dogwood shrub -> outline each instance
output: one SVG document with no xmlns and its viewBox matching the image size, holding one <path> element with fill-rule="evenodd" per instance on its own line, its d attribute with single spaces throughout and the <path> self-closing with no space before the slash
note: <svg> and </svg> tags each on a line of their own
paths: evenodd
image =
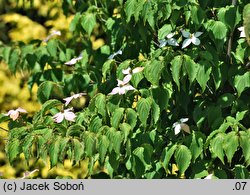
<svg viewBox="0 0 250 195">
<path fill-rule="evenodd" d="M 30 76 L 28 82 L 31 89 L 34 84 L 39 84 L 37 96 L 43 107 L 34 116 L 24 113 L 6 116 L 6 113 L 1 115 L 0 122 L 9 121 L 8 141 L 6 145 L 6 153 L 11 164 L 23 152 L 27 161 L 33 156 L 46 160 L 49 156 L 51 168 L 69 158 L 75 163 L 88 158 L 88 176 L 92 177 L 94 165 L 98 162 L 103 169 L 98 176 L 113 178 L 203 178 L 208 176 L 218 178 L 249 178 L 250 152 L 250 124 L 249 120 L 250 96 L 249 48 L 250 40 L 250 5 L 247 0 L 229 1 L 207 0 L 144 0 L 128 0 L 76 1 L 68 0 L 62 2 L 65 15 L 70 12 L 76 14 L 68 28 L 74 36 L 69 40 L 60 40 L 61 33 L 55 32 L 44 40 L 34 40 L 27 44 L 19 43 L 10 45 L 2 44 L 0 54 L 3 61 L 8 64 L 11 71 L 30 71 Z M 97 48 L 93 48 L 93 40 L 100 38 L 104 40 L 104 44 Z"/>
</svg>

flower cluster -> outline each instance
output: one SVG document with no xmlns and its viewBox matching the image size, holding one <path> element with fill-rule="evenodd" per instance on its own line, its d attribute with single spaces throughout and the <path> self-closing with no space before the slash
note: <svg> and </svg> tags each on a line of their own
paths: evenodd
<svg viewBox="0 0 250 195">
<path fill-rule="evenodd" d="M 179 134 L 181 130 L 182 130 L 190 134 L 190 130 L 189 126 L 184 122 L 186 122 L 190 119 L 186 118 L 181 118 L 181 119 L 173 124 L 173 128 L 174 128 L 175 135 Z"/>
<path fill-rule="evenodd" d="M 187 47 L 192 43 L 195 45 L 199 45 L 200 43 L 200 41 L 198 37 L 202 34 L 204 33 L 202 32 L 190 33 L 190 32 L 183 30 L 181 30 L 182 35 L 185 39 L 182 44 L 182 49 L 186 48 Z M 166 39 L 160 39 L 159 42 L 159 46 L 160 48 L 164 47 L 168 44 L 169 45 L 175 46 L 179 46 L 179 44 L 175 38 L 173 38 L 175 34 L 176 33 L 171 33 L 166 36 Z"/>
<path fill-rule="evenodd" d="M 129 66 L 129 68 L 122 70 L 122 73 L 127 76 L 125 76 L 122 81 L 118 79 L 117 78 L 118 85 L 117 83 L 117 87 L 114 88 L 109 95 L 113 95 L 117 94 L 121 95 L 126 93 L 126 91 L 133 90 L 135 90 L 135 88 L 129 84 L 128 84 L 132 77 L 132 74 L 138 73 L 142 71 L 143 71 L 144 67 L 137 67 L 134 69 L 132 70 Z"/>
<path fill-rule="evenodd" d="M 22 113 L 26 113 L 28 112 L 24 109 L 19 107 L 20 108 L 18 108 L 14 110 L 15 109 L 9 110 L 7 114 L 4 114 L 5 116 L 9 116 L 13 121 L 17 120 L 21 112 Z"/>
<path fill-rule="evenodd" d="M 73 108 L 71 106 L 71 108 L 63 110 L 62 112 L 59 112 L 53 116 L 54 121 L 57 123 L 61 123 L 64 119 L 68 121 L 73 122 L 75 121 L 76 115 L 73 111 L 72 113 Z M 65 106 L 68 106 L 73 99 L 76 99 L 82 97 L 84 95 L 86 95 L 86 93 L 77 93 L 79 94 L 75 94 L 69 97 L 67 97 L 63 99 L 65 102 Z"/>
</svg>

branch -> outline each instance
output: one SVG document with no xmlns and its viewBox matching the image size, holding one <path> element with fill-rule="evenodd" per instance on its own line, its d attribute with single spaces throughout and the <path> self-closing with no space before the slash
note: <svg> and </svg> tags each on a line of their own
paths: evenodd
<svg viewBox="0 0 250 195">
<path fill-rule="evenodd" d="M 233 39 L 234 29 L 231 30 L 233 31 L 231 31 L 228 43 L 227 52 L 227 58 L 229 63 L 232 64 L 231 54 L 232 44 Z M 237 3 L 237 0 L 232 0 L 232 4 L 234 7 Z"/>
</svg>

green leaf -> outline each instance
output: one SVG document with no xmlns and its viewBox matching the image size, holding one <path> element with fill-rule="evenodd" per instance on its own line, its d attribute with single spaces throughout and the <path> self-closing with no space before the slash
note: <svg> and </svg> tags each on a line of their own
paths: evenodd
<svg viewBox="0 0 250 195">
<path fill-rule="evenodd" d="M 235 28 L 235 27 L 241 20 L 241 16 L 240 14 L 237 6 L 231 5 L 232 6 L 228 6 L 220 8 L 217 15 L 220 21 L 224 23 L 229 26 L 229 27 L 231 30 Z"/>
<path fill-rule="evenodd" d="M 103 64 L 102 68 L 102 72 L 103 78 L 105 81 L 107 77 L 107 75 L 111 75 L 111 71 L 115 65 L 114 60 L 108 60 Z"/>
<path fill-rule="evenodd" d="M 59 158 L 59 154 L 60 150 L 59 152 L 60 144 L 60 138 L 58 135 L 52 142 L 49 148 L 49 152 L 50 158 L 51 167 L 54 167 L 57 163 Z"/>
<path fill-rule="evenodd" d="M 164 39 L 167 35 L 171 33 L 172 29 L 172 26 L 170 24 L 166 24 L 162 26 L 158 31 L 158 38 L 160 39 Z"/>
<path fill-rule="evenodd" d="M 106 135 L 101 135 L 98 140 L 99 141 L 98 144 L 98 150 L 100 157 L 100 162 L 103 163 L 108 149 L 110 142 Z"/>
<path fill-rule="evenodd" d="M 56 58 L 58 56 L 57 53 L 58 44 L 57 40 L 53 39 L 51 41 L 50 39 L 47 45 L 47 48 L 48 52 L 52 57 Z"/>
<path fill-rule="evenodd" d="M 198 26 L 202 24 L 203 24 L 203 23 L 206 18 L 206 14 L 204 10 L 200 7 L 196 6 L 191 6 L 190 10 L 191 12 L 191 18 L 193 23 Z"/>
<path fill-rule="evenodd" d="M 152 99 L 152 100 L 152 111 L 151 109 L 152 113 L 152 117 L 154 121 L 154 124 L 156 124 L 160 117 L 160 112 L 161 114 L 160 109 L 159 105 L 153 100 L 155 99 Z"/>
<path fill-rule="evenodd" d="M 176 84 L 178 88 L 179 91 L 180 89 L 180 73 L 183 62 L 183 57 L 179 55 L 180 56 L 175 56 L 173 60 L 169 63 L 171 63 L 171 70 L 173 79 Z"/>
<path fill-rule="evenodd" d="M 246 163 L 249 159 L 250 161 L 250 134 L 249 130 L 247 131 L 241 131 L 239 132 L 240 134 L 239 140 L 241 149 L 242 149 L 243 155 L 245 159 L 245 161 Z"/>
<path fill-rule="evenodd" d="M 179 175 L 185 174 L 183 173 L 186 171 L 190 164 L 191 163 L 192 155 L 189 149 L 184 145 L 179 145 L 181 146 L 178 146 L 175 152 L 175 155 L 174 155 L 176 163 L 177 163 L 177 166 L 179 170 Z"/>
<path fill-rule="evenodd" d="M 243 110 L 245 111 L 237 112 L 236 115 L 236 121 L 238 122 L 242 120 L 243 120 L 243 119 L 248 111 L 249 110 Z"/>
<path fill-rule="evenodd" d="M 133 155 L 137 156 L 143 163 L 146 167 L 151 163 L 151 159 L 153 152 L 154 149 L 153 148 L 150 144 L 143 144 L 142 147 L 138 147 L 133 151 Z"/>
<path fill-rule="evenodd" d="M 92 157 L 93 156 L 96 149 L 96 141 L 95 134 L 90 132 L 86 132 L 84 135 L 84 140 L 86 151 L 85 149 L 86 154 L 88 157 Z"/>
<path fill-rule="evenodd" d="M 209 63 L 205 62 L 207 61 L 202 61 L 199 66 L 196 78 L 197 82 L 198 82 L 202 89 L 202 92 L 204 92 L 206 88 L 208 80 L 210 79 L 210 75 L 212 70 L 212 68 Z"/>
<path fill-rule="evenodd" d="M 104 118 L 106 115 L 106 96 L 104 94 L 98 93 L 95 98 L 95 105 L 97 113 L 101 114 Z"/>
<path fill-rule="evenodd" d="M 66 150 L 70 139 L 67 137 L 63 137 L 60 139 L 60 143 L 59 150 L 60 151 L 59 158 L 60 162 L 63 162 L 65 158 Z"/>
<path fill-rule="evenodd" d="M 141 98 L 137 103 L 137 111 L 139 118 L 142 123 L 142 124 L 145 128 L 147 124 L 147 119 L 149 116 L 150 111 L 152 102 L 151 98 Z"/>
<path fill-rule="evenodd" d="M 220 40 L 222 40 L 226 38 L 227 32 L 228 31 L 226 26 L 223 22 L 219 21 L 215 21 L 211 20 L 209 21 L 208 22 L 208 30 L 211 31 L 211 32 L 215 39 Z"/>
<path fill-rule="evenodd" d="M 220 106 L 221 108 L 225 108 L 231 106 L 235 99 L 234 95 L 230 93 L 224 93 L 226 94 L 221 95 L 218 99 L 216 104 Z"/>
<path fill-rule="evenodd" d="M 43 103 L 51 98 L 55 97 L 60 98 L 64 97 L 63 96 L 63 90 L 61 86 L 54 82 L 50 81 L 45 81 L 41 84 L 40 84 L 37 92 L 37 96 L 39 101 Z"/>
<path fill-rule="evenodd" d="M 144 1 L 136 0 L 127 0 L 124 6 L 125 12 L 127 16 L 127 20 L 125 21 L 129 22 L 131 20 L 131 16 L 134 15 L 135 19 L 135 21 L 138 21 L 139 15 L 143 8 Z"/>
<path fill-rule="evenodd" d="M 175 144 L 173 145 L 172 145 L 165 147 L 162 153 L 161 158 L 162 166 L 164 167 L 165 171 L 166 171 L 170 170 L 168 169 L 170 160 L 172 157 L 174 153 L 177 148 L 177 145 Z"/>
<path fill-rule="evenodd" d="M 74 17 L 70 24 L 69 29 L 71 32 L 74 32 L 76 28 L 76 26 L 77 26 L 81 16 L 80 12 L 77 12 Z"/>
<path fill-rule="evenodd" d="M 136 111 L 131 108 L 127 108 L 126 111 L 126 122 L 130 125 L 133 130 L 136 125 L 137 121 L 137 115 Z"/>
<path fill-rule="evenodd" d="M 203 150 L 204 142 L 202 134 L 198 132 L 194 131 L 192 133 L 192 140 L 191 144 L 189 148 L 191 152 L 192 156 L 192 160 L 194 163 L 196 159 L 202 154 Z"/>
<path fill-rule="evenodd" d="M 45 102 L 42 106 L 41 110 L 41 114 L 43 117 L 46 113 L 46 112 L 52 108 L 54 108 L 58 106 L 62 105 L 62 102 L 58 100 L 54 99 L 50 100 L 49 100 Z"/>
<path fill-rule="evenodd" d="M 234 79 L 234 85 L 238 93 L 238 96 L 240 96 L 243 91 L 247 88 L 250 87 L 250 72 L 247 72 L 243 75 L 236 75 Z"/>
<path fill-rule="evenodd" d="M 81 160 L 84 153 L 84 144 L 77 139 L 72 139 L 73 153 L 73 159 L 77 162 Z"/>
<path fill-rule="evenodd" d="M 224 133 L 218 133 L 214 139 L 213 138 L 210 144 L 210 148 L 211 152 L 212 153 L 222 161 L 224 165 L 224 157 L 223 144 L 225 137 L 226 134 Z"/>
<path fill-rule="evenodd" d="M 124 142 L 122 143 L 126 143 L 129 135 L 132 130 L 131 126 L 127 123 L 123 123 L 121 124 L 120 124 L 119 128 L 120 128 L 122 135 L 124 139 Z"/>
<path fill-rule="evenodd" d="M 152 92 L 154 100 L 159 106 L 161 111 L 167 109 L 167 108 L 169 104 L 168 101 L 169 103 L 170 94 L 169 89 L 165 87 L 155 87 L 157 88 L 152 88 Z"/>
<path fill-rule="evenodd" d="M 89 125 L 89 130 L 95 133 L 99 132 L 100 128 L 101 130 L 102 124 L 102 119 L 98 116 L 96 116 L 92 118 Z"/>
<path fill-rule="evenodd" d="M 239 144 L 238 138 L 239 140 L 238 134 L 237 136 L 236 132 L 233 131 L 229 133 L 225 136 L 223 146 L 225 153 L 225 154 L 227 157 L 229 163 L 231 163 L 233 157 L 238 148 Z"/>
<path fill-rule="evenodd" d="M 88 34 L 90 36 L 96 24 L 96 16 L 95 14 L 86 12 L 83 16 L 82 14 L 81 24 L 83 28 Z"/>
<path fill-rule="evenodd" d="M 34 139 L 34 138 L 33 136 L 29 134 L 30 135 L 26 136 L 22 144 L 22 146 L 25 158 L 27 162 L 28 162 L 30 155 L 30 154 L 32 151 L 32 147 Z"/>
<path fill-rule="evenodd" d="M 186 55 L 184 55 L 184 67 L 187 72 L 190 82 L 190 84 L 192 84 L 194 80 L 195 79 L 199 68 L 198 64 L 193 61 L 190 56 Z"/>
<path fill-rule="evenodd" d="M 67 129 L 66 136 L 81 137 L 81 136 L 83 132 L 84 130 L 85 132 L 85 127 L 79 124 L 75 124 L 71 126 Z"/>
<path fill-rule="evenodd" d="M 235 165 L 234 169 L 235 179 L 249 179 L 249 172 L 247 168 L 245 166 L 241 165 Z"/>
<path fill-rule="evenodd" d="M 161 77 L 162 70 L 164 66 L 162 62 L 157 60 L 152 60 L 154 61 L 147 62 L 145 67 L 144 72 L 146 79 L 154 85 L 158 86 L 159 85 L 159 81 Z"/>
<path fill-rule="evenodd" d="M 17 67 L 19 59 L 19 51 L 18 49 L 14 49 L 10 54 L 9 63 L 8 63 L 10 71 L 14 73 L 16 72 Z"/>
<path fill-rule="evenodd" d="M 115 110 L 111 117 L 111 121 L 109 122 L 111 122 L 111 126 L 117 129 L 118 128 L 120 123 L 123 118 L 124 114 L 124 108 L 119 108 Z"/>
<path fill-rule="evenodd" d="M 14 159 L 16 158 L 19 153 L 20 155 L 21 149 L 20 151 L 21 147 L 20 149 L 20 143 L 19 139 L 15 138 L 13 139 L 12 140 L 7 142 L 5 149 L 7 156 L 11 164 L 12 164 Z"/>
<path fill-rule="evenodd" d="M 113 148 L 116 154 L 120 155 L 120 150 L 123 139 L 123 137 L 120 131 L 115 131 L 113 135 L 113 140 L 109 140 L 113 142 Z"/>
</svg>

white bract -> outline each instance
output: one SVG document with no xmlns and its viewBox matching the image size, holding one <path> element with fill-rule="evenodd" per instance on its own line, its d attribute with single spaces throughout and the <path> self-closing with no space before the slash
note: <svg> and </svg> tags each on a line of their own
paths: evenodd
<svg viewBox="0 0 250 195">
<path fill-rule="evenodd" d="M 203 179 L 212 179 L 213 175 L 214 174 L 210 174 L 208 175 Z"/>
<path fill-rule="evenodd" d="M 117 78 L 118 85 L 117 83 L 117 87 L 114 88 L 109 95 L 119 94 L 120 95 L 125 94 L 125 92 L 130 90 L 134 90 L 136 89 L 132 86 L 128 84 L 128 81 L 125 81 L 125 77 L 123 81 L 122 81 L 118 79 Z"/>
<path fill-rule="evenodd" d="M 183 36 L 184 37 L 186 38 L 183 43 L 182 45 L 182 49 L 187 47 L 188 46 L 192 43 L 195 45 L 199 45 L 200 43 L 200 41 L 198 37 L 202 34 L 204 33 L 202 32 L 197 32 L 192 34 L 189 32 L 183 30 L 181 31 Z"/>
<path fill-rule="evenodd" d="M 122 50 L 121 49 L 116 52 L 112 54 L 108 57 L 108 59 L 112 59 L 117 55 L 121 55 L 122 54 Z"/>
<path fill-rule="evenodd" d="M 174 123 L 173 126 L 175 134 L 176 135 L 180 133 L 181 129 L 188 133 L 190 133 L 190 129 L 189 126 L 184 122 L 186 122 L 190 119 L 186 118 L 183 118 L 181 119 L 177 122 Z"/>
<path fill-rule="evenodd" d="M 3 115 L 7 116 L 11 116 L 9 117 L 14 121 L 19 117 L 19 113 L 26 113 L 28 112 L 24 109 L 19 107 L 20 108 L 18 108 L 14 110 L 13 109 L 7 112 L 9 113 Z"/>
<path fill-rule="evenodd" d="M 244 26 L 239 27 L 238 29 L 241 33 L 240 32 L 240 37 L 246 37 Z"/>
<path fill-rule="evenodd" d="M 73 58 L 69 61 L 64 64 L 68 65 L 74 65 L 75 64 L 83 58 L 82 53 L 78 56 L 79 57 Z"/>
<path fill-rule="evenodd" d="M 69 97 L 63 99 L 65 102 L 65 106 L 66 106 L 74 99 L 76 99 L 83 96 L 83 95 L 87 95 L 84 93 L 77 93 L 79 94 L 75 94 Z"/>
<path fill-rule="evenodd" d="M 159 40 L 159 46 L 160 48 L 164 47 L 168 44 L 174 46 L 179 46 L 179 45 L 176 39 L 172 37 L 176 34 L 175 33 L 171 33 L 166 36 L 167 38 L 168 39 L 163 39 Z"/>
<path fill-rule="evenodd" d="M 144 67 L 137 67 L 132 70 L 129 66 L 129 68 L 122 70 L 122 72 L 125 76 L 126 75 L 123 80 L 123 82 L 127 83 L 131 80 L 132 76 L 132 74 L 138 73 L 144 70 Z"/>
<path fill-rule="evenodd" d="M 56 123 L 60 123 L 65 119 L 68 121 L 74 122 L 76 117 L 75 113 L 71 111 L 74 109 L 72 108 L 68 108 L 70 109 L 67 109 L 62 112 L 60 112 L 53 116 L 53 118 Z"/>
<path fill-rule="evenodd" d="M 46 37 L 43 41 L 46 42 L 50 41 L 48 40 L 50 39 L 54 36 L 56 35 L 61 36 L 61 32 L 56 30 L 53 30 L 50 35 Z"/>
</svg>

